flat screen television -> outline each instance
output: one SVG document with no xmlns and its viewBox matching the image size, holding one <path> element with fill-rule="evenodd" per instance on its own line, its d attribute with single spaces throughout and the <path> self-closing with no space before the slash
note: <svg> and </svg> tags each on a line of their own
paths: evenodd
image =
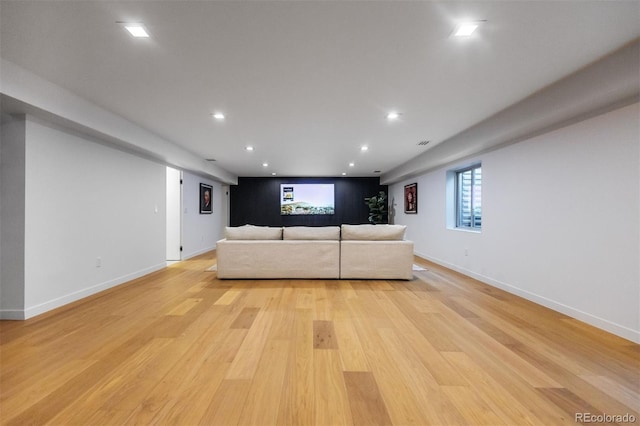
<svg viewBox="0 0 640 426">
<path fill-rule="evenodd" d="M 280 184 L 280 193 L 281 215 L 333 215 L 335 212 L 335 205 L 334 184 Z"/>
</svg>

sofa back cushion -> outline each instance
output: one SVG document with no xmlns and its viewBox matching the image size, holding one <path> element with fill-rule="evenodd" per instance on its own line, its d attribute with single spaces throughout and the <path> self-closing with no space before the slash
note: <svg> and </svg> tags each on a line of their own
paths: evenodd
<svg viewBox="0 0 640 426">
<path fill-rule="evenodd" d="M 399 240 L 403 240 L 406 228 L 404 225 L 396 225 L 380 224 L 376 225 L 366 224 L 361 225 L 342 225 L 342 231 L 341 236 L 342 240 L 363 240 L 378 241 Z"/>
<path fill-rule="evenodd" d="M 295 226 L 291 227 L 285 227 L 283 230 L 283 240 L 340 240 L 340 227 L 336 226 L 310 227 L 302 226 Z"/>
<path fill-rule="evenodd" d="M 227 240 L 281 240 L 283 232 L 281 227 L 268 227 L 248 225 L 237 227 L 226 227 L 225 232 L 225 236 Z"/>
</svg>

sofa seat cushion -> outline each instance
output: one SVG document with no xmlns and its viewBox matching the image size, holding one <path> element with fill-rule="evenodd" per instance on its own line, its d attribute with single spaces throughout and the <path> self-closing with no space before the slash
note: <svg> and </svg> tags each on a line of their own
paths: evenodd
<svg viewBox="0 0 640 426">
<path fill-rule="evenodd" d="M 285 227 L 283 230 L 283 240 L 340 240 L 340 227 L 336 226 L 310 227 L 302 226 L 295 226 L 291 227 Z"/>
<path fill-rule="evenodd" d="M 217 276 L 221 279 L 325 279 L 339 279 L 340 257 L 340 241 L 323 241 L 297 240 L 279 241 L 219 240 L 217 244 Z"/>
<path fill-rule="evenodd" d="M 404 240 L 400 241 L 343 241 L 341 242 L 340 265 L 340 279 L 396 279 L 411 280 L 413 276 L 412 266 L 413 262 L 413 242 Z"/>
<path fill-rule="evenodd" d="M 342 225 L 342 240 L 376 241 L 380 241 L 403 240 L 406 228 L 404 225 L 398 225 L 380 224 L 376 225 L 366 224 L 361 225 Z"/>
<path fill-rule="evenodd" d="M 225 236 L 227 240 L 282 240 L 282 236 L 283 232 L 281 227 L 271 227 L 261 226 L 245 225 L 238 227 L 226 227 L 225 232 Z"/>
</svg>

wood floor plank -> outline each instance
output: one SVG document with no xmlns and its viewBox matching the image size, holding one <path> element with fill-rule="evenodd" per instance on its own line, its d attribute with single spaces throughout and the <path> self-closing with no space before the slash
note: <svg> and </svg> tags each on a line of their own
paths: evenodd
<svg viewBox="0 0 640 426">
<path fill-rule="evenodd" d="M 577 412 L 640 416 L 640 346 L 420 258 L 415 259 L 429 270 L 416 273 L 413 280 L 219 280 L 216 273 L 204 271 L 216 261 L 214 250 L 26 321 L 0 321 L 0 425 L 136 425 L 159 424 L 219 425 L 248 424 L 309 425 L 392 424 L 396 425 L 527 424 L 573 424 Z"/>
<path fill-rule="evenodd" d="M 173 316 L 180 316 L 185 314 L 204 299 L 198 298 L 188 298 L 182 302 L 177 306 L 169 311 L 166 315 Z"/>
<path fill-rule="evenodd" d="M 252 379 L 255 374 L 264 346 L 265 346 L 273 318 L 273 314 L 263 308 L 258 314 L 235 358 L 227 374 L 226 379 L 231 380 L 245 380 Z"/>
<path fill-rule="evenodd" d="M 313 309 L 296 309 L 294 317 L 295 331 L 294 343 L 285 375 L 285 380 L 283 386 L 277 425 L 315 425 L 314 359 L 313 338 Z"/>
<path fill-rule="evenodd" d="M 9 425 L 38 424 L 45 424 L 64 410 L 84 397 L 85 393 L 95 389 L 116 384 L 102 379 L 105 371 L 111 371 L 118 368 L 121 364 L 144 349 L 152 338 L 143 339 L 129 339 L 130 345 L 119 347 L 112 351 L 109 356 L 98 361 L 70 380 L 63 383 L 52 392 L 32 405 L 25 406 L 23 411 L 18 415 L 10 419 L 3 418 L 3 422 Z M 90 403 L 85 407 L 93 407 Z M 93 405 L 94 410 L 99 408 Z"/>
<path fill-rule="evenodd" d="M 171 369 L 156 382 L 156 386 L 147 393 L 144 399 L 126 420 L 127 423 L 136 424 L 167 423 L 168 419 L 185 409 L 191 407 L 192 401 L 186 399 L 185 395 L 190 392 L 198 390 L 205 395 L 212 394 L 226 372 L 235 353 L 240 346 L 246 335 L 246 330 L 225 330 L 214 332 L 216 323 L 212 327 L 201 334 L 191 336 L 187 342 L 179 341 L 173 343 L 162 355 L 175 361 Z M 197 383 L 206 388 L 207 392 L 195 384 Z M 217 324 L 225 323 L 224 319 L 219 319 Z M 187 405 L 183 403 L 189 401 Z"/>
<path fill-rule="evenodd" d="M 402 308 L 403 304 L 398 305 L 394 303 L 395 297 L 394 293 L 387 293 L 387 301 L 381 300 L 379 302 L 382 308 L 392 320 L 393 325 L 399 331 L 395 334 L 401 343 L 398 345 L 390 345 L 390 349 L 404 347 L 413 352 L 427 370 L 430 376 L 434 378 L 439 385 L 460 386 L 465 386 L 469 384 L 453 365 L 451 365 L 420 331 L 415 327 L 413 322 L 408 319 L 403 313 Z"/>
<path fill-rule="evenodd" d="M 594 387 L 603 391 L 620 402 L 625 405 L 631 410 L 640 411 L 640 394 L 637 392 L 605 376 L 581 375 L 579 377 L 588 382 Z"/>
<path fill-rule="evenodd" d="M 344 376 L 351 413 L 355 425 L 391 425 L 392 423 L 372 372 L 356 371 L 345 371 Z"/>
<path fill-rule="evenodd" d="M 235 329 L 250 329 L 254 321 L 260 310 L 259 308 L 251 307 L 245 307 L 240 313 L 234 322 L 231 324 L 230 328 Z"/>
<path fill-rule="evenodd" d="M 599 410 L 567 389 L 563 388 L 539 388 L 538 391 L 556 405 L 564 411 L 569 419 L 576 419 L 576 413 L 589 413 L 593 415 L 603 415 L 602 411 Z M 600 423 L 612 425 L 614 423 L 606 422 Z"/>
<path fill-rule="evenodd" d="M 326 286 L 324 282 L 320 281 L 317 286 L 313 286 L 313 304 L 315 319 L 328 321 L 332 319 L 330 303 L 329 303 L 327 291 Z"/>
<path fill-rule="evenodd" d="M 97 361 L 93 360 L 85 360 L 81 359 L 71 361 L 62 367 L 50 370 L 49 372 L 44 371 L 39 381 L 27 382 L 31 386 L 24 386 L 18 392 L 4 386 L 0 389 L 2 396 L 0 421 L 13 418 L 22 412 L 25 406 L 33 406 L 48 395 L 56 391 L 60 386 L 60 384 L 65 382 L 80 374 Z"/>
<path fill-rule="evenodd" d="M 236 298 L 238 298 L 242 293 L 242 291 L 238 290 L 230 289 L 221 297 L 214 303 L 217 305 L 228 305 L 234 302 Z"/>
<path fill-rule="evenodd" d="M 338 288 L 345 299 L 350 299 L 357 298 L 357 294 L 350 283 L 347 281 L 339 280 L 341 281 L 337 281 Z"/>
<path fill-rule="evenodd" d="M 402 312 L 404 312 L 406 317 L 413 325 L 431 344 L 437 351 L 457 351 L 459 348 L 450 337 L 448 331 L 444 329 L 441 324 L 445 321 L 441 313 L 423 313 L 416 309 L 409 297 L 405 294 L 400 292 L 395 292 L 389 295 Z"/>
<path fill-rule="evenodd" d="M 352 319 L 341 319 L 333 321 L 337 344 L 339 351 L 342 367 L 344 371 L 371 371 L 355 328 Z"/>
<path fill-rule="evenodd" d="M 313 424 L 320 425 L 350 425 L 354 424 L 351 414 L 347 392 L 338 352 L 334 350 L 313 350 L 314 362 L 314 388 L 315 402 L 314 406 L 315 418 Z"/>
<path fill-rule="evenodd" d="M 539 412 L 535 412 L 523 405 L 521 401 L 528 401 L 535 392 L 535 388 L 531 388 L 529 393 L 523 394 L 517 393 L 513 390 L 505 387 L 491 377 L 490 371 L 486 371 L 476 364 L 466 353 L 460 352 L 443 353 L 443 356 L 461 372 L 467 379 L 470 385 L 486 404 L 490 407 L 492 411 L 499 414 L 500 418 L 506 419 L 508 424 L 527 425 L 534 425 L 545 423 L 552 419 L 538 418 Z"/>
<path fill-rule="evenodd" d="M 501 419 L 482 399 L 471 387 L 462 387 L 444 386 L 442 390 L 466 420 L 465 424 L 474 425 L 488 425 L 492 426 L 499 425 L 512 425 L 505 419 Z"/>
<path fill-rule="evenodd" d="M 251 380 L 224 380 L 211 399 L 211 401 L 201 419 L 201 424 L 210 425 L 238 424 L 248 397 L 251 384 Z"/>
<path fill-rule="evenodd" d="M 608 407 L 610 412 L 621 413 L 630 413 L 640 419 L 640 410 L 638 405 L 629 407 L 620 402 L 604 388 L 592 384 L 578 375 L 573 374 L 550 360 L 525 346 L 520 345 L 509 347 L 516 353 L 531 364 L 557 378 L 563 384 L 563 388 L 572 393 L 582 400 L 587 401 L 598 401 L 598 403 L 593 405 L 604 412 L 604 407 Z M 619 378 L 618 383 L 623 382 Z"/>
<path fill-rule="evenodd" d="M 247 398 L 251 403 L 244 406 L 237 425 L 263 425 L 267 426 L 276 424 L 280 404 L 281 392 L 274 392 L 273 389 L 282 389 L 290 348 L 294 344 L 288 340 L 269 340 L 264 348 L 257 371 L 251 384 Z"/>
<path fill-rule="evenodd" d="M 296 309 L 314 309 L 315 303 L 314 292 L 312 288 L 306 287 L 296 288 Z"/>
<path fill-rule="evenodd" d="M 379 329 L 378 332 L 391 359 L 395 360 L 399 374 L 418 404 L 421 411 L 428 424 L 438 425 L 443 424 L 464 424 L 465 420 L 460 413 L 442 391 L 439 383 L 424 365 L 416 351 L 419 351 L 418 347 L 401 339 L 396 331 L 391 329 Z M 467 380 L 459 380 L 466 386 Z"/>
<path fill-rule="evenodd" d="M 449 335 L 461 349 L 487 364 L 496 364 L 500 365 L 504 368 L 508 369 L 534 387 L 561 387 L 561 385 L 546 374 L 490 337 L 484 334 L 473 333 L 469 328 L 473 328 L 472 324 L 467 321 L 463 318 L 455 315 L 448 315 L 450 316 L 435 319 L 439 324 L 443 331 L 449 330 Z M 456 333 L 458 331 L 464 331 L 464 334 Z"/>
<path fill-rule="evenodd" d="M 297 296 L 294 287 L 285 281 L 282 281 L 283 290 L 281 296 L 277 305 L 274 304 L 275 310 L 272 326 L 270 332 L 269 339 L 278 340 L 292 340 L 295 334 L 295 326 L 294 321 Z"/>
<path fill-rule="evenodd" d="M 338 345 L 335 331 L 333 321 L 319 320 L 315 320 L 313 323 L 313 332 L 314 338 L 313 345 L 314 349 L 338 349 Z"/>
<path fill-rule="evenodd" d="M 421 425 L 428 424 L 428 418 L 421 408 L 423 401 L 410 390 L 411 384 L 406 381 L 399 366 L 387 349 L 378 331 L 389 327 L 375 328 L 375 323 L 368 321 L 363 313 L 363 304 L 360 298 L 349 303 L 356 313 L 355 320 L 357 332 L 370 365 L 388 409 L 389 414 L 394 424 L 407 425 Z M 377 311 L 382 311 L 378 305 Z"/>
</svg>

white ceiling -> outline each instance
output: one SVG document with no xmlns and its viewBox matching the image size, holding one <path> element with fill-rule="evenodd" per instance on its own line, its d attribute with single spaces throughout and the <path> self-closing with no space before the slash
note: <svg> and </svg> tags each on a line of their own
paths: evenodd
<svg viewBox="0 0 640 426">
<path fill-rule="evenodd" d="M 636 1 L 439 1 L 262 1 L 1 1 L 0 6 L 0 56 L 205 158 L 214 158 L 218 166 L 238 176 L 337 176 L 375 176 L 374 171 L 387 172 L 475 124 L 589 64 L 640 36 L 640 3 Z M 450 36 L 459 20 L 486 20 L 473 38 L 457 39 Z M 116 21 L 142 21 L 148 29 L 151 39 L 132 39 Z M 400 121 L 386 122 L 385 114 L 393 109 L 402 112 Z M 215 111 L 223 111 L 228 119 L 219 123 L 209 115 Z M 362 144 L 371 147 L 365 154 L 359 150 Z M 245 152 L 247 144 L 255 147 L 255 152 Z M 417 144 L 423 140 L 431 141 L 425 148 Z"/>
</svg>

